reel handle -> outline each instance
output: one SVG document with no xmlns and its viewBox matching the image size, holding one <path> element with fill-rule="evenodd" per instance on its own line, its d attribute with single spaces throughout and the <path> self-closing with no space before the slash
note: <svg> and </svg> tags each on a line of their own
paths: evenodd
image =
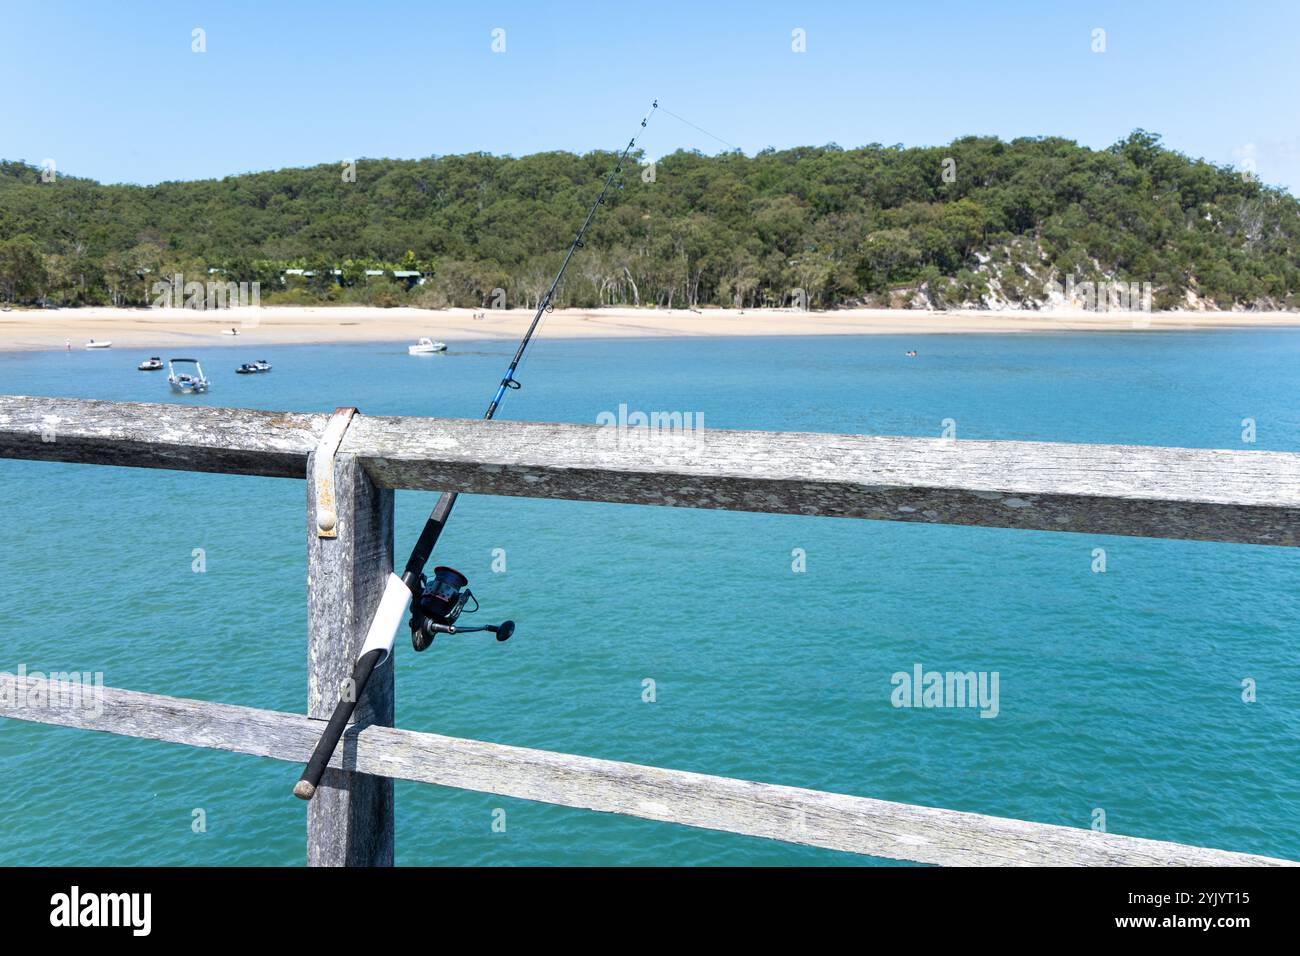
<svg viewBox="0 0 1300 956">
<path fill-rule="evenodd" d="M 508 620 L 499 625 L 488 625 L 465 627 L 450 626 L 447 633 L 489 632 L 495 634 L 498 642 L 504 642 L 512 636 L 515 629 L 515 622 Z"/>
<path fill-rule="evenodd" d="M 515 622 L 508 620 L 499 625 L 461 626 L 437 622 L 424 615 L 414 615 L 411 621 L 412 639 L 414 650 L 421 651 L 426 650 L 437 634 L 459 634 L 479 632 L 488 632 L 496 635 L 497 642 L 504 642 L 514 634 Z"/>
</svg>

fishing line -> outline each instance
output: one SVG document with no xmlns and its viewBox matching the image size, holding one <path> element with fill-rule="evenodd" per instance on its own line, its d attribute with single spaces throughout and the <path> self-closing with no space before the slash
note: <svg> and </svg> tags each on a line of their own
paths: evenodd
<svg viewBox="0 0 1300 956">
<path fill-rule="evenodd" d="M 690 127 L 718 141 L 733 150 L 740 148 L 721 137 L 662 106 L 656 99 L 650 111 L 642 121 L 641 128 L 645 127 L 649 118 L 655 111 L 659 110 Z M 546 319 L 545 314 L 538 328 L 538 333 L 544 327 Z M 629 149 L 635 142 L 635 136 L 629 145 Z M 553 309 L 547 309 L 547 313 L 553 311 Z M 625 148 L 624 155 L 629 151 Z"/>
<path fill-rule="evenodd" d="M 660 109 L 666 114 L 720 142 L 732 149 L 740 149 L 738 147 L 708 130 L 661 106 Z"/>
</svg>

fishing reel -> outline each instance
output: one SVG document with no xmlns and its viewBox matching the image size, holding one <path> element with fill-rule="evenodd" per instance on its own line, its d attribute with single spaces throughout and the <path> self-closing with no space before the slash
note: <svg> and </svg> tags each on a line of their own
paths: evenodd
<svg viewBox="0 0 1300 956">
<path fill-rule="evenodd" d="M 509 640 L 515 629 L 515 622 L 508 620 L 499 625 L 459 626 L 455 623 L 462 613 L 473 613 L 479 611 L 479 603 L 468 587 L 468 579 L 457 570 L 446 566 L 439 566 L 434 569 L 433 579 L 429 580 L 422 574 L 420 579 L 421 595 L 412 604 L 412 616 L 409 623 L 414 651 L 420 652 L 428 648 L 438 634 L 454 634 L 476 632 L 494 633 L 498 642 Z M 472 607 L 465 606 L 471 601 Z"/>
</svg>

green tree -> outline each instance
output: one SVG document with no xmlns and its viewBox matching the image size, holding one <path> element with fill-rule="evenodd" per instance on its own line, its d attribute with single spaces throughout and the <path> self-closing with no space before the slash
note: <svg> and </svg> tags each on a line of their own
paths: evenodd
<svg viewBox="0 0 1300 956">
<path fill-rule="evenodd" d="M 45 261 L 37 245 L 29 238 L 20 236 L 0 243 L 0 295 L 8 303 L 33 302 L 43 295 L 49 278 Z"/>
</svg>

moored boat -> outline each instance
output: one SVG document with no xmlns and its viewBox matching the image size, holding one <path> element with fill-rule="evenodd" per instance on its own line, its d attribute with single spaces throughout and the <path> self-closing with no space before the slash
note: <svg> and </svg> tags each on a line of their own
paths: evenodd
<svg viewBox="0 0 1300 956">
<path fill-rule="evenodd" d="M 447 347 L 445 343 L 439 341 L 435 341 L 428 337 L 421 337 L 416 345 L 408 346 L 408 354 L 427 354 L 445 351 Z"/>
<path fill-rule="evenodd" d="M 154 356 L 141 363 L 137 366 L 137 370 L 148 371 L 161 370 L 164 366 L 160 357 Z"/>
<path fill-rule="evenodd" d="M 197 359 L 187 358 L 173 358 L 168 360 L 169 372 L 168 381 L 173 391 L 178 393 L 185 394 L 206 393 L 209 388 L 209 384 Z M 178 363 L 184 367 L 193 366 L 193 372 L 178 372 L 176 368 Z"/>
</svg>

